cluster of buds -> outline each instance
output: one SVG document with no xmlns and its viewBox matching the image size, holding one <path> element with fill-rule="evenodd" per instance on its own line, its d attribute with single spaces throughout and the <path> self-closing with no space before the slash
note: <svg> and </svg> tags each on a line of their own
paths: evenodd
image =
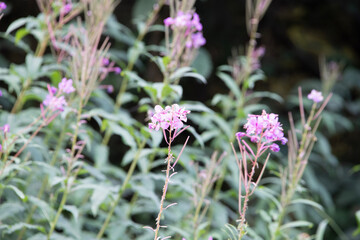
<svg viewBox="0 0 360 240">
<path fill-rule="evenodd" d="M 203 36 L 202 32 L 203 27 L 200 21 L 199 15 L 196 13 L 190 14 L 192 13 L 184 13 L 180 10 L 175 18 L 168 17 L 164 21 L 165 26 L 169 27 L 174 30 L 175 28 L 180 29 L 185 31 L 184 36 L 188 38 L 187 39 L 185 46 L 188 48 L 198 48 L 204 45 L 206 42 L 205 38 Z"/>
<path fill-rule="evenodd" d="M 176 10 L 174 16 L 169 17 L 164 20 L 164 23 L 166 27 L 166 41 L 168 56 L 171 60 L 169 67 L 170 72 L 179 67 L 189 66 L 195 57 L 198 49 L 206 43 L 206 39 L 204 38 L 202 33 L 203 27 L 200 21 L 199 15 L 189 8 L 186 10 Z M 169 42 L 169 29 L 171 30 L 172 34 L 171 42 Z M 184 9 L 180 7 L 179 7 L 179 9 Z"/>
<path fill-rule="evenodd" d="M 236 136 L 239 140 L 243 137 L 249 137 L 252 142 L 257 143 L 261 142 L 262 150 L 266 150 L 268 148 L 274 152 L 278 152 L 281 148 L 276 144 L 272 142 L 281 141 L 282 144 L 286 144 L 288 140 L 284 136 L 282 125 L 278 120 L 278 115 L 273 113 L 267 114 L 264 109 L 261 115 L 254 115 L 250 114 L 244 127 L 247 133 L 241 132 L 236 133 Z"/>
</svg>

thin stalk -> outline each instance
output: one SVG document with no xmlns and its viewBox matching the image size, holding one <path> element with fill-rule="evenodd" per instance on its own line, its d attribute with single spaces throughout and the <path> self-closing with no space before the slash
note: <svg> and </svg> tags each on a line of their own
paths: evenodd
<svg viewBox="0 0 360 240">
<path fill-rule="evenodd" d="M 73 163 L 76 158 L 75 154 L 76 148 L 77 138 L 79 133 L 80 123 L 83 105 L 83 96 L 80 96 L 80 100 L 79 105 L 75 129 L 72 141 L 71 158 L 68 164 L 68 167 L 65 182 L 65 189 L 58 210 L 54 219 L 50 224 L 50 229 L 47 236 L 47 240 L 50 240 L 50 238 L 55 228 L 57 222 L 65 204 L 67 199 L 68 194 L 70 190 L 71 186 L 69 183 L 69 179 L 71 176 L 71 172 Z"/>
<path fill-rule="evenodd" d="M 159 233 L 161 217 L 163 212 L 163 207 L 165 199 L 168 186 L 170 178 L 168 177 L 170 176 L 171 162 L 172 158 L 171 149 L 172 138 L 171 133 L 172 129 L 170 127 L 169 134 L 169 141 L 168 148 L 167 165 L 165 183 L 163 189 L 163 193 L 161 199 L 160 205 L 160 209 L 158 215 L 156 219 L 156 226 L 154 240 L 157 240 L 158 238 L 158 233 Z"/>
<path fill-rule="evenodd" d="M 119 191 L 116 199 L 112 204 L 112 206 L 96 238 L 101 239 L 109 223 L 117 205 L 118 205 L 121 199 L 123 193 L 126 189 L 129 181 L 132 176 L 135 169 L 138 161 L 140 157 L 141 152 L 145 145 L 146 141 L 145 139 L 140 145 L 137 151 L 131 164 L 126 177 Z"/>
</svg>

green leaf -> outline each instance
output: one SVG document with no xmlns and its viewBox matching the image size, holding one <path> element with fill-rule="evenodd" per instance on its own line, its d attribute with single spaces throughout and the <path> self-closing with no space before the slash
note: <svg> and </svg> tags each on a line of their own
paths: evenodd
<svg viewBox="0 0 360 240">
<path fill-rule="evenodd" d="M 165 98 L 170 95 L 173 91 L 173 89 L 167 84 L 165 84 L 162 89 L 161 93 L 161 97 L 164 98 Z"/>
<path fill-rule="evenodd" d="M 213 69 L 213 65 L 211 60 L 211 56 L 207 50 L 203 48 L 200 48 L 196 57 L 193 63 L 192 62 L 192 67 L 200 74 L 206 78 L 208 78 L 210 75 Z"/>
<path fill-rule="evenodd" d="M 26 196 L 25 195 L 21 190 L 16 187 L 12 185 L 8 185 L 4 187 L 9 188 L 11 189 L 15 192 L 18 197 L 24 201 L 26 200 Z"/>
<path fill-rule="evenodd" d="M 187 131 L 191 132 L 195 138 L 199 143 L 202 149 L 204 149 L 205 146 L 201 136 L 196 132 L 195 128 L 194 128 L 191 126 L 187 128 Z"/>
<path fill-rule="evenodd" d="M 316 234 L 316 239 L 314 240 L 323 240 L 324 238 L 325 231 L 328 224 L 328 220 L 324 219 L 326 220 L 324 220 L 321 222 L 320 223 L 317 229 Z"/>
<path fill-rule="evenodd" d="M 236 96 L 237 100 L 241 100 L 241 94 L 240 90 L 238 86 L 235 82 L 233 78 L 229 75 L 222 72 L 218 72 L 217 75 L 225 84 L 234 95 Z"/>
<path fill-rule="evenodd" d="M 113 133 L 119 135 L 122 139 L 124 143 L 132 148 L 136 148 L 136 142 L 131 134 L 124 128 L 117 124 L 113 122 L 109 122 L 109 126 Z"/>
<path fill-rule="evenodd" d="M 356 219 L 358 227 L 353 233 L 353 236 L 356 236 L 360 234 L 360 210 L 358 210 L 355 215 L 356 217 Z"/>
<path fill-rule="evenodd" d="M 14 217 L 17 214 L 24 211 L 26 209 L 22 205 L 16 202 L 5 202 L 0 205 L 0 221 L 4 221 L 6 219 L 10 217 Z"/>
<path fill-rule="evenodd" d="M 22 28 L 18 30 L 15 35 L 15 43 L 18 43 L 22 38 L 26 36 L 29 32 L 26 28 Z"/>
<path fill-rule="evenodd" d="M 29 196 L 29 201 L 40 209 L 42 213 L 48 222 L 48 223 L 52 223 L 51 222 L 55 216 L 55 212 L 48 204 L 48 203 L 38 198 L 31 196 Z"/>
<path fill-rule="evenodd" d="M 324 211 L 324 208 L 319 204 L 313 201 L 306 199 L 296 199 L 292 201 L 291 200 L 291 204 L 303 204 L 311 206 L 318 209 L 322 211 Z"/>
<path fill-rule="evenodd" d="M 31 54 L 28 54 L 26 57 L 26 66 L 28 74 L 31 79 L 36 79 L 39 73 L 39 72 L 42 62 L 43 59 L 40 57 L 36 57 Z"/>
<path fill-rule="evenodd" d="M 183 77 L 190 77 L 200 80 L 201 83 L 205 84 L 207 83 L 207 79 L 206 81 L 205 77 L 198 73 L 192 72 L 188 72 L 184 74 Z"/>
<path fill-rule="evenodd" d="M 14 232 L 23 229 L 21 228 L 25 228 L 33 230 L 37 230 L 41 232 L 45 233 L 45 228 L 43 226 L 30 224 L 24 223 L 17 223 L 8 228 L 7 233 L 8 234 L 10 234 Z"/>
<path fill-rule="evenodd" d="M 280 103 L 282 103 L 284 102 L 283 98 L 279 95 L 278 94 L 265 91 L 261 92 L 258 91 L 253 93 L 248 96 L 247 95 L 246 101 L 250 101 L 251 99 L 258 98 L 269 98 L 276 101 Z"/>
<path fill-rule="evenodd" d="M 179 79 L 184 76 L 185 73 L 192 71 L 192 68 L 190 67 L 182 67 L 178 69 L 175 72 L 170 75 L 169 79 L 171 82 L 176 80 Z"/>
<path fill-rule="evenodd" d="M 93 149 L 94 152 L 93 153 L 95 164 L 95 165 L 97 168 L 101 168 L 108 163 L 109 150 L 108 146 L 100 145 L 96 145 Z"/>
<path fill-rule="evenodd" d="M 92 196 L 91 197 L 91 210 L 93 215 L 96 216 L 97 216 L 98 210 L 101 203 L 107 198 L 110 193 L 111 192 L 109 188 L 104 186 L 98 186 L 93 192 Z"/>
<path fill-rule="evenodd" d="M 10 24 L 5 33 L 6 35 L 18 28 L 22 26 L 23 25 L 24 25 L 30 21 L 33 21 L 34 19 L 34 17 L 28 17 L 24 18 L 21 18 L 14 21 Z"/>
<path fill-rule="evenodd" d="M 292 221 L 294 222 L 290 222 L 285 224 L 280 227 L 280 230 L 284 230 L 288 228 L 306 227 L 307 227 L 311 228 L 313 225 L 313 223 L 306 221 Z"/>
</svg>

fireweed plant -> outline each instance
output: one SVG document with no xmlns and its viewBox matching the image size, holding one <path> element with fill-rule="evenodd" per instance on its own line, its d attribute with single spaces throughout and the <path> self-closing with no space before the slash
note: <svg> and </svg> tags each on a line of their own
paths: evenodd
<svg viewBox="0 0 360 240">
<path fill-rule="evenodd" d="M 263 174 L 270 155 L 270 153 L 268 153 L 263 165 L 260 173 L 255 182 L 254 177 L 255 171 L 258 166 L 258 159 L 269 149 L 274 152 L 278 152 L 281 148 L 275 142 L 279 141 L 283 144 L 286 144 L 288 140 L 284 136 L 282 125 L 278 120 L 278 115 L 273 113 L 267 114 L 264 109 L 261 115 L 249 115 L 247 122 L 244 126 L 246 133 L 242 132 L 236 133 L 237 140 L 240 151 L 240 157 L 239 159 L 232 144 L 232 148 L 235 155 L 237 164 L 239 168 L 239 187 L 238 191 L 239 197 L 239 205 L 238 205 L 240 217 L 238 228 L 239 235 L 237 239 L 241 240 L 246 233 L 246 221 L 245 216 L 248 205 L 249 198 L 254 192 L 260 181 Z M 256 144 L 256 148 L 254 152 L 247 142 L 242 138 L 249 137 L 250 141 Z M 243 197 L 242 193 L 242 186 L 244 185 L 245 193 Z M 250 173 L 248 170 L 248 162 L 250 162 Z"/>
<path fill-rule="evenodd" d="M 171 238 L 169 237 L 159 237 L 159 231 L 161 227 L 165 227 L 160 224 L 161 218 L 164 210 L 171 206 L 175 205 L 177 203 L 174 203 L 164 206 L 167 191 L 170 180 L 176 173 L 174 169 L 188 141 L 189 137 L 187 137 L 186 141 L 183 146 L 178 156 L 175 161 L 173 155 L 171 151 L 172 143 L 178 135 L 188 128 L 182 123 L 187 121 L 187 115 L 191 111 L 181 108 L 178 104 L 174 104 L 171 106 L 166 106 L 164 110 L 160 105 L 155 106 L 155 113 L 151 117 L 151 123 L 149 123 L 149 128 L 157 131 L 162 129 L 163 135 L 166 142 L 168 146 L 168 154 L 165 162 L 166 164 L 166 174 L 162 197 L 161 196 L 160 209 L 158 215 L 156 219 L 156 229 L 151 228 L 155 233 L 154 240 Z"/>
<path fill-rule="evenodd" d="M 133 13 L 135 28 L 121 24 L 112 13 L 116 7 L 121 8 L 118 0 L 36 0 L 40 15 L 15 20 L 1 36 L 24 53 L 24 63 L 7 62 L 9 66 L 0 70 L 0 239 L 57 240 L 101 239 L 105 240 L 160 239 L 193 240 L 248 239 L 294 239 L 302 233 L 313 234 L 315 230 L 304 228 L 310 226 L 306 219 L 292 215 L 293 205 L 306 204 L 319 207 L 317 203 L 299 198 L 307 187 L 302 177 L 306 171 L 322 116 L 331 96 L 331 84 L 323 87 L 323 94 L 318 90 L 309 91 L 305 105 L 299 90 L 300 124 L 295 124 L 290 113 L 290 132 L 285 136 L 286 124 L 264 104 L 260 100 L 267 97 L 282 104 L 282 98 L 275 93 L 256 91 L 255 83 L 265 78 L 261 68 L 261 59 L 265 54 L 265 47 L 259 44 L 258 26 L 270 4 L 271 0 L 246 0 L 246 23 L 249 41 L 245 49 L 235 49 L 228 65 L 218 67 L 217 75 L 230 90 L 228 94 L 215 94 L 210 103 L 183 100 L 182 80 L 196 79 L 205 84 L 207 79 L 200 74 L 207 40 L 203 33 L 202 17 L 195 10 L 195 0 L 159 0 L 150 8 L 144 7 L 149 1 L 136 1 L 134 9 L 141 9 L 140 17 Z M 340 71 L 333 63 L 322 70 L 322 77 L 335 81 Z M 0 2 L 0 19 L 4 19 L 12 8 L 11 1 Z M 279 145 L 288 143 L 288 165 L 283 167 L 273 159 L 282 158 L 286 148 Z M 319 224 L 315 239 L 322 239 L 326 226 Z M 282 178 L 270 190 L 268 176 Z M 147 72 L 151 65 L 163 76 L 155 77 Z M 326 218 L 332 228 L 339 234 L 333 221 Z M 313 104 L 309 112 L 305 106 L 310 100 Z M 263 200 L 267 203 L 255 209 L 256 204 Z M 191 133 L 192 137 L 183 138 L 184 132 Z M 232 145 L 235 141 L 239 150 Z M 244 132 L 238 131 L 244 125 Z"/>
</svg>

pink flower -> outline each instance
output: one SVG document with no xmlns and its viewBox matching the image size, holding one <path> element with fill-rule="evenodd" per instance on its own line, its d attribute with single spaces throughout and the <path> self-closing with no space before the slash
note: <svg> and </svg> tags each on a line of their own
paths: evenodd
<svg viewBox="0 0 360 240">
<path fill-rule="evenodd" d="M 69 79 L 63 78 L 61 82 L 60 82 L 58 86 L 60 91 L 61 91 L 68 94 L 75 91 L 75 88 L 71 85 L 73 85 L 73 83 L 72 79 Z"/>
<path fill-rule="evenodd" d="M 4 133 L 8 133 L 10 129 L 10 128 L 9 124 L 6 124 L 2 127 L 0 127 L 1 131 L 2 129 Z"/>
<path fill-rule="evenodd" d="M 191 35 L 191 41 L 187 41 L 186 43 L 186 47 L 189 48 L 199 48 L 204 45 L 205 45 L 206 41 L 206 40 L 203 36 L 202 32 L 198 32 Z"/>
<path fill-rule="evenodd" d="M 108 58 L 104 57 L 102 60 L 102 64 L 105 66 L 109 65 L 110 62 Z"/>
<path fill-rule="evenodd" d="M 166 106 L 164 110 L 160 105 L 156 105 L 154 109 L 155 111 L 151 117 L 151 123 L 149 123 L 149 128 L 157 131 L 161 128 L 165 130 L 169 128 L 170 126 L 170 130 L 180 129 L 185 125 L 182 123 L 187 121 L 186 115 L 191 112 L 190 111 L 180 107 L 179 105 L 175 104 L 174 104 L 170 107 L 171 106 Z"/>
<path fill-rule="evenodd" d="M 261 115 L 253 115 L 249 114 L 247 123 L 244 126 L 246 133 L 240 132 L 236 133 L 236 138 L 240 139 L 245 136 L 250 138 L 251 142 L 255 142 L 256 143 L 261 142 L 265 142 L 264 147 L 269 147 L 271 150 L 276 152 L 280 150 L 279 146 L 275 144 L 271 144 L 275 141 L 281 141 L 282 144 L 286 144 L 287 140 L 284 136 L 282 125 L 278 120 L 278 115 L 273 113 L 267 114 L 264 109 Z"/>
<path fill-rule="evenodd" d="M 64 14 L 68 14 L 72 9 L 72 5 L 73 4 L 69 3 L 67 4 L 63 7 L 62 11 Z"/>
<path fill-rule="evenodd" d="M 318 103 L 324 100 L 323 99 L 322 93 L 313 89 L 310 94 L 308 94 L 307 98 L 315 102 L 316 103 Z"/>
<path fill-rule="evenodd" d="M 4 10 L 8 7 L 7 6 L 4 2 L 0 2 L 0 11 Z"/>
<path fill-rule="evenodd" d="M 50 109 L 54 111 L 58 110 L 60 111 L 64 111 L 64 107 L 67 106 L 67 103 L 64 96 L 57 97 L 53 95 L 48 94 L 43 102 L 44 105 L 49 107 Z"/>
<path fill-rule="evenodd" d="M 114 71 L 116 74 L 120 74 L 122 70 L 121 69 L 120 67 L 116 67 L 115 66 Z"/>
<path fill-rule="evenodd" d="M 3 95 L 1 89 L 0 92 L 0 96 L 2 96 Z"/>
</svg>

